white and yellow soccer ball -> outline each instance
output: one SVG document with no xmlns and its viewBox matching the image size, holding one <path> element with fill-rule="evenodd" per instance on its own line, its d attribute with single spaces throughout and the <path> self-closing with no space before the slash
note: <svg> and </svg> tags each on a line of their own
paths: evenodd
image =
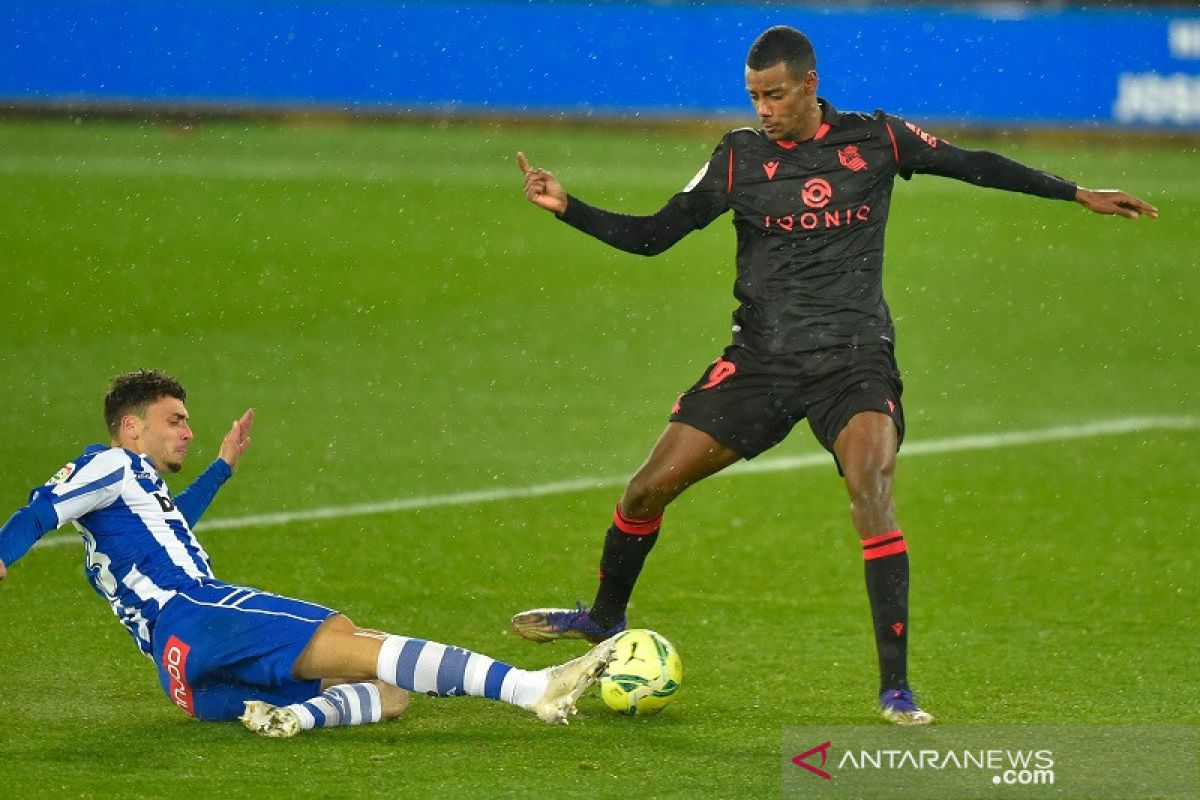
<svg viewBox="0 0 1200 800">
<path fill-rule="evenodd" d="M 657 713 L 669 703 L 679 689 L 682 679 L 682 663 L 677 651 L 667 639 L 654 631 L 646 629 L 630 629 L 618 635 L 615 645 L 615 653 L 599 683 L 601 697 L 608 706 L 621 714 L 643 716 Z"/>
</svg>

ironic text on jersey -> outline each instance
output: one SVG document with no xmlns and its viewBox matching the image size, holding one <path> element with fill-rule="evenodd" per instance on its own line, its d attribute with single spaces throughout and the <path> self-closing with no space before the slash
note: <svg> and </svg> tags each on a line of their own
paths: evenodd
<svg viewBox="0 0 1200 800">
<path fill-rule="evenodd" d="M 801 193 L 801 199 L 808 210 L 793 213 L 781 216 L 765 215 L 764 220 L 764 228 L 778 228 L 786 232 L 838 228 L 868 221 L 872 207 L 866 204 L 861 204 L 853 208 L 831 209 L 827 208 L 833 197 L 833 189 L 829 182 L 823 178 L 811 178 L 805 183 Z"/>
</svg>

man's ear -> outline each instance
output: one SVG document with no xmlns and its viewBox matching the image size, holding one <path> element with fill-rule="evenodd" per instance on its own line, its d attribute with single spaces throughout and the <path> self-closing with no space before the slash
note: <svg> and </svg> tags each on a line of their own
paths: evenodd
<svg viewBox="0 0 1200 800">
<path fill-rule="evenodd" d="M 136 442 L 139 438 L 141 433 L 145 427 L 145 421 L 133 414 L 126 414 L 121 420 L 118 430 L 118 441 L 123 442 Z"/>
<path fill-rule="evenodd" d="M 815 70 L 809 70 L 803 83 L 805 93 L 811 95 L 815 95 L 819 85 L 819 76 Z"/>
</svg>

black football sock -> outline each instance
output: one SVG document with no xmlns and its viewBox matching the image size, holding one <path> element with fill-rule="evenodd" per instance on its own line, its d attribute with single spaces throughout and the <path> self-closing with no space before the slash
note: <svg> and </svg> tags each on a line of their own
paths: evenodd
<svg viewBox="0 0 1200 800">
<path fill-rule="evenodd" d="M 607 533 L 600 565 L 600 582 L 589 616 L 594 623 L 606 630 L 621 622 L 625 617 L 630 597 L 648 554 L 652 550 L 657 539 L 662 520 L 662 514 L 651 520 L 631 520 L 623 516 L 618 508 L 614 515 L 614 520 Z"/>
<path fill-rule="evenodd" d="M 897 530 L 862 541 L 867 592 L 869 597 L 879 658 L 881 691 L 892 689 L 907 689 L 907 659 L 909 564 L 906 544 L 901 531 Z"/>
</svg>

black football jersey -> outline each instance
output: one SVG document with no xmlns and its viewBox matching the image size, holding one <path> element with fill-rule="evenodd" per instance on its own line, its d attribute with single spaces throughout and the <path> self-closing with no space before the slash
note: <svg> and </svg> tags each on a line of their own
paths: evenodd
<svg viewBox="0 0 1200 800">
<path fill-rule="evenodd" d="M 600 210 L 571 196 L 562 220 L 616 247 L 644 255 L 663 251 L 688 233 L 704 227 L 729 210 L 737 236 L 735 296 L 740 303 L 733 316 L 734 342 L 763 356 L 894 340 L 893 324 L 882 290 L 884 240 L 894 179 L 918 173 L 937 174 L 987 186 L 1060 199 L 1074 198 L 1076 185 L 989 152 L 963 149 L 930 135 L 903 119 L 884 113 L 840 113 L 822 99 L 823 122 L 813 139 L 801 142 L 771 141 L 761 130 L 741 129 L 726 133 L 708 162 L 686 187 L 653 216 L 635 216 Z"/>
</svg>

